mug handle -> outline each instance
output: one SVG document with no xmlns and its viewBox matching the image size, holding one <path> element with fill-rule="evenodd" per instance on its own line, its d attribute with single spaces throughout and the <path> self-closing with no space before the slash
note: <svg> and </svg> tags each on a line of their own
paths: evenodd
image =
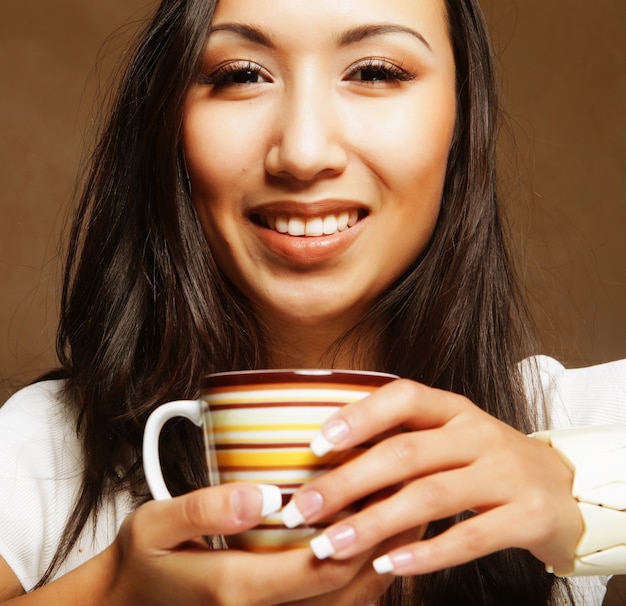
<svg viewBox="0 0 626 606">
<path fill-rule="evenodd" d="M 149 488 L 155 500 L 165 500 L 173 498 L 165 484 L 162 472 L 159 453 L 159 437 L 162 429 L 167 421 L 176 417 L 185 417 L 198 426 L 202 427 L 202 402 L 198 400 L 180 400 L 167 403 L 160 406 L 152 412 L 145 426 L 143 441 L 143 463 L 144 471 Z"/>
</svg>

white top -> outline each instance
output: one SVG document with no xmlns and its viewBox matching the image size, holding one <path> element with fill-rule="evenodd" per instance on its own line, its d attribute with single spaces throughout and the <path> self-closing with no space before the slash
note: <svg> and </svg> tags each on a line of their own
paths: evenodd
<svg viewBox="0 0 626 606">
<path fill-rule="evenodd" d="M 18 392 L 0 408 L 0 555 L 13 570 L 26 591 L 31 590 L 44 573 L 54 554 L 79 487 L 82 468 L 82 451 L 76 432 L 76 419 L 70 417 L 58 398 L 60 382 L 48 381 L 29 386 Z M 626 360 L 582 369 L 568 370 L 551 358 L 540 356 L 525 364 L 525 369 L 530 369 L 534 360 L 539 371 L 539 376 L 545 395 L 546 420 L 540 429 L 555 429 L 626 422 Z M 127 495 L 121 495 L 104 503 L 96 524 L 91 520 L 68 558 L 61 566 L 56 575 L 61 576 L 102 550 L 112 542 L 124 518 L 133 508 Z M 575 606 L 600 606 L 605 593 L 606 577 L 578 577 L 570 580 L 576 597 Z M 533 389 L 530 373 L 528 379 L 529 393 L 538 393 Z M 538 407 L 543 415 L 543 406 L 538 401 Z"/>
<path fill-rule="evenodd" d="M 58 399 L 60 382 L 48 381 L 28 386 L 17 393 L 0 408 L 0 554 L 12 569 L 26 591 L 31 590 L 42 577 L 53 557 L 79 489 L 83 466 L 82 447 L 76 434 L 76 419 L 70 417 Z M 129 500 L 121 496 L 114 500 L 105 501 L 95 529 L 93 519 L 87 524 L 74 548 L 55 576 L 60 576 L 70 571 L 112 543 L 122 522 L 131 509 Z"/>
</svg>

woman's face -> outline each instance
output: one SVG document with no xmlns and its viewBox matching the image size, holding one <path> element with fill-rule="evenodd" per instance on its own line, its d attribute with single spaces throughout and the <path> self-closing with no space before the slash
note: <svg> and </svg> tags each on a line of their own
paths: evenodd
<svg viewBox="0 0 626 606">
<path fill-rule="evenodd" d="M 448 154 L 455 122 L 455 71 L 443 0 L 219 0 L 202 65 L 202 78 L 189 90 L 184 121 L 184 147 L 195 204 L 209 244 L 222 270 L 257 306 L 270 327 L 351 326 L 364 312 L 374 299 L 408 268 L 426 247 L 437 220 Z"/>
</svg>

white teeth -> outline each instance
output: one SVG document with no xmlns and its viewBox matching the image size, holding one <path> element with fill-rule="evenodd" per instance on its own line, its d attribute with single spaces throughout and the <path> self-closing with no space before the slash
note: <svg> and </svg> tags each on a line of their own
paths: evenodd
<svg viewBox="0 0 626 606">
<path fill-rule="evenodd" d="M 294 236 L 301 236 L 305 235 L 305 230 L 306 224 L 304 219 L 297 217 L 293 217 L 289 219 L 288 226 L 288 231 L 289 235 Z"/>
<path fill-rule="evenodd" d="M 276 217 L 276 221 L 275 228 L 277 232 L 284 234 L 288 233 L 289 220 L 287 218 L 281 217 Z"/>
<path fill-rule="evenodd" d="M 333 214 L 305 219 L 300 217 L 270 216 L 265 216 L 263 221 L 269 228 L 277 231 L 282 234 L 288 234 L 292 236 L 301 236 L 318 237 L 324 235 L 332 235 L 338 232 L 342 232 L 349 228 L 354 226 L 359 220 L 359 213 L 357 210 L 349 211 L 345 211 L 338 214 Z"/>
<path fill-rule="evenodd" d="M 337 218 L 333 215 L 329 215 L 324 218 L 323 223 L 323 233 L 326 235 L 332 235 L 338 231 L 338 222 Z"/>
<path fill-rule="evenodd" d="M 306 220 L 305 236 L 320 236 L 324 234 L 324 220 L 320 217 L 314 217 Z"/>
<path fill-rule="evenodd" d="M 342 212 L 344 213 L 340 213 L 337 217 L 338 229 L 340 231 L 344 231 L 347 229 L 348 225 L 349 217 L 349 213 L 347 212 Z"/>
</svg>

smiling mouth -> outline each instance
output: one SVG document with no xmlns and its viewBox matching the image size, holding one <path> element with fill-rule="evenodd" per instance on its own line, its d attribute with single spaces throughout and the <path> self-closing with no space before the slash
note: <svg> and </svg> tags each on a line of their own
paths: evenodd
<svg viewBox="0 0 626 606">
<path fill-rule="evenodd" d="M 301 237 L 317 237 L 333 235 L 351 228 L 367 215 L 367 211 L 355 209 L 338 213 L 330 213 L 318 216 L 310 217 L 279 215 L 269 215 L 255 214 L 251 216 L 252 221 L 258 225 L 285 235 Z"/>
</svg>

